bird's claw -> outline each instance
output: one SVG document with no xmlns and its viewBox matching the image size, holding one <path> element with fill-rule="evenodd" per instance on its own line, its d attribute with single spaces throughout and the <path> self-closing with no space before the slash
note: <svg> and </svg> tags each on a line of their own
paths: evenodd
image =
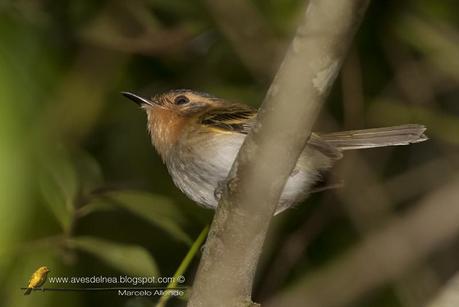
<svg viewBox="0 0 459 307">
<path fill-rule="evenodd" d="M 224 179 L 223 181 L 219 181 L 215 190 L 214 191 L 214 196 L 217 201 L 219 201 L 223 193 L 225 186 L 226 181 Z"/>
</svg>

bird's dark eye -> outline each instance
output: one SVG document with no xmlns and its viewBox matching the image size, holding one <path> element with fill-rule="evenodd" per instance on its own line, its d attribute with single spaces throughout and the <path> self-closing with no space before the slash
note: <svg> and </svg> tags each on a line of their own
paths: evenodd
<svg viewBox="0 0 459 307">
<path fill-rule="evenodd" d="M 180 95 L 181 96 L 177 96 L 174 100 L 175 104 L 177 105 L 181 105 L 185 104 L 189 102 L 189 100 L 186 96 Z"/>
</svg>

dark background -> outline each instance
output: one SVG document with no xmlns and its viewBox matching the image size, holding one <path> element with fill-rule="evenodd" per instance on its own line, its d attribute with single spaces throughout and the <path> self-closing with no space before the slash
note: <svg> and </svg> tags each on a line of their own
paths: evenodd
<svg viewBox="0 0 459 307">
<path fill-rule="evenodd" d="M 256 106 L 260 104 L 305 7 L 304 1 L 210 1 L 149 0 L 123 1 L 65 1 L 20 0 L 0 2 L 0 306 L 149 306 L 158 299 L 128 299 L 109 293 L 36 292 L 25 298 L 20 290 L 37 267 L 47 265 L 52 271 L 48 276 L 151 276 L 172 276 L 194 240 L 212 217 L 212 212 L 195 205 L 175 188 L 164 166 L 150 144 L 144 113 L 118 93 L 127 90 L 148 95 L 175 88 L 191 88 Z M 430 141 L 401 148 L 373 149 L 347 155 L 324 180 L 323 185 L 341 187 L 314 194 L 301 205 L 275 218 L 260 266 L 254 299 L 263 302 L 341 259 L 373 233 L 415 210 L 418 204 L 452 181 L 458 170 L 459 115 L 459 18 L 456 1 L 413 0 L 409 1 L 373 1 L 317 125 L 315 130 L 332 131 L 411 123 L 426 124 Z M 365 289 L 347 306 L 419 306 L 428 301 L 459 266 L 459 243 L 455 232 L 440 247 L 432 248 L 409 267 L 401 265 L 393 276 Z M 187 269 L 185 285 L 191 285 L 197 262 L 196 258 Z M 425 225 L 434 233 L 442 227 L 442 211 L 436 221 Z M 71 287 L 91 285 L 55 285 L 48 282 L 47 287 Z M 184 301 L 172 299 L 169 305 L 184 305 Z"/>
</svg>

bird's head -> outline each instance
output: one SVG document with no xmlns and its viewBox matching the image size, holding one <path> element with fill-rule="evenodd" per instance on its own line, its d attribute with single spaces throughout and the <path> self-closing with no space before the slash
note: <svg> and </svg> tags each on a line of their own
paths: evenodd
<svg viewBox="0 0 459 307">
<path fill-rule="evenodd" d="M 212 108 L 224 104 L 223 100 L 212 96 L 208 94 L 184 89 L 178 90 L 171 90 L 161 94 L 149 98 L 145 98 L 130 92 L 122 92 L 123 95 L 136 103 L 146 111 L 148 120 L 148 129 L 152 137 L 152 141 L 156 149 L 165 161 L 170 151 L 186 130 L 193 127 L 200 115 Z"/>
<path fill-rule="evenodd" d="M 179 89 L 175 90 L 172 90 L 147 98 L 128 92 L 122 92 L 123 95 L 136 103 L 141 107 L 146 110 L 147 114 L 151 113 L 159 116 L 163 115 L 160 111 L 166 111 L 182 117 L 189 117 L 201 113 L 207 109 L 221 104 L 222 100 L 206 93 L 198 92 L 186 89 Z"/>
<path fill-rule="evenodd" d="M 43 266 L 39 268 L 38 269 L 37 271 L 41 274 L 48 273 L 50 270 L 47 268 L 49 267 Z"/>
</svg>

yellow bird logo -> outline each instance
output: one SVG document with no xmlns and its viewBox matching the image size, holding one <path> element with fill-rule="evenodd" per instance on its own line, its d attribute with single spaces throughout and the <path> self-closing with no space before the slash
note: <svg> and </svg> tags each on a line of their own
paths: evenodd
<svg viewBox="0 0 459 307">
<path fill-rule="evenodd" d="M 46 266 L 42 266 L 37 269 L 32 275 L 29 281 L 27 288 L 24 293 L 24 295 L 29 295 L 33 289 L 41 287 L 46 281 L 48 272 L 50 271 Z"/>
</svg>

